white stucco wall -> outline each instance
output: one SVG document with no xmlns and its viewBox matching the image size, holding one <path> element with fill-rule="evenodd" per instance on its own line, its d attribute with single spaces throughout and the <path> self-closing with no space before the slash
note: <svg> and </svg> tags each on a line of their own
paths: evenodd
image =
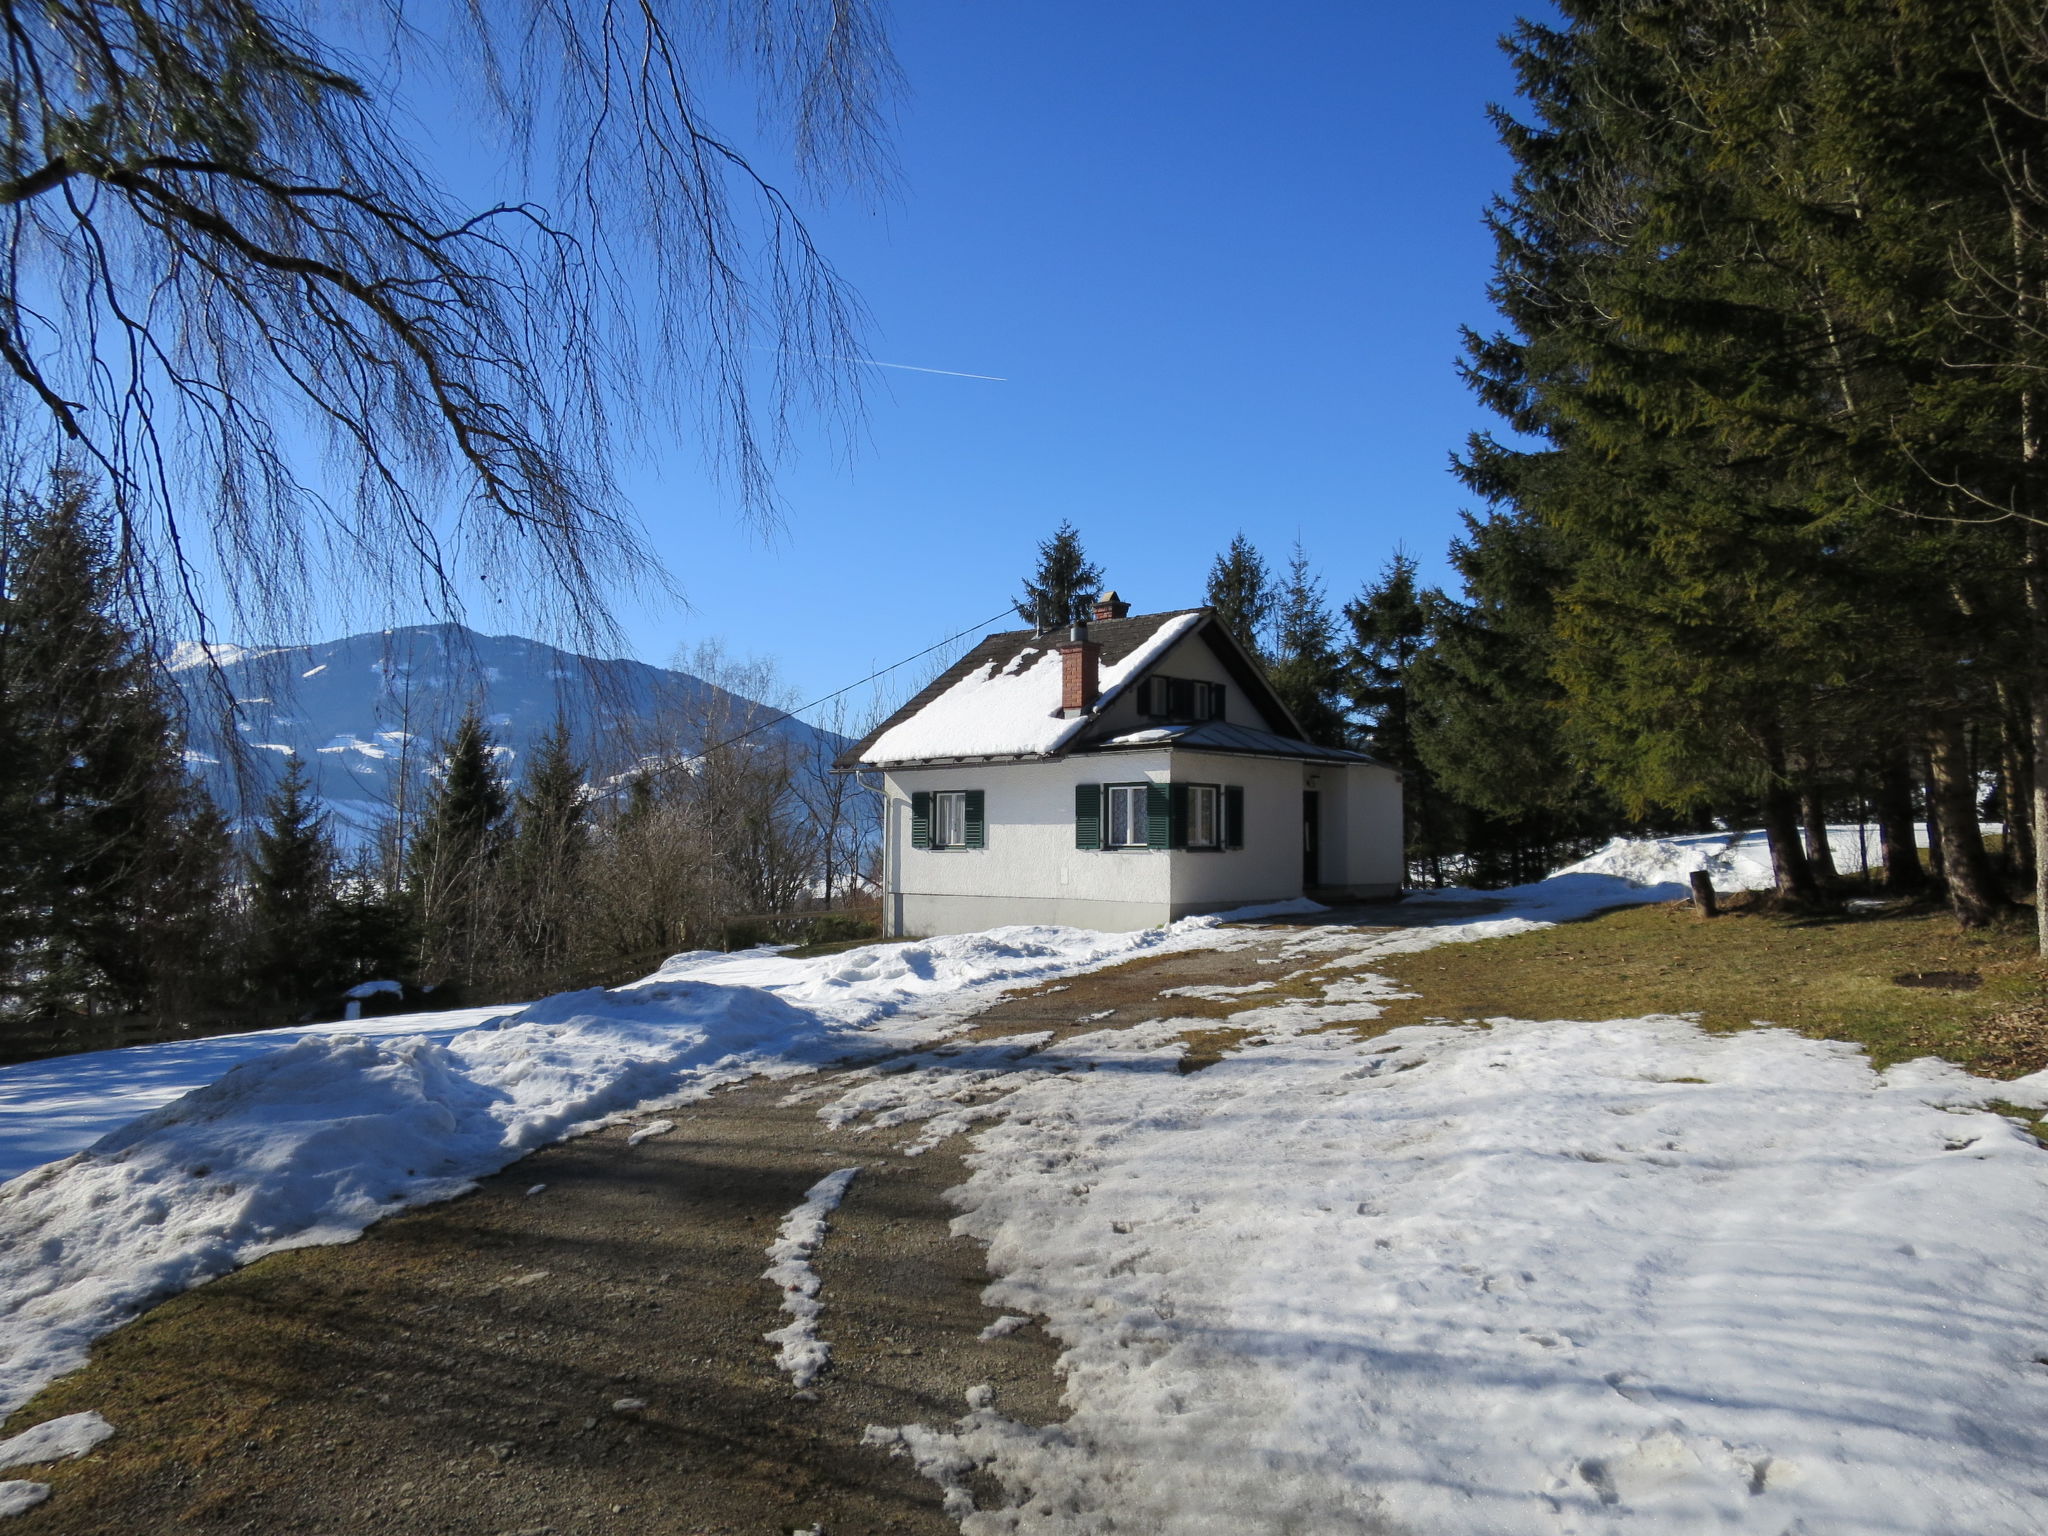
<svg viewBox="0 0 2048 1536">
<path fill-rule="evenodd" d="M 1228 722 L 1285 733 L 1288 729 L 1281 721 L 1265 719 L 1222 665 L 1208 642 L 1196 633 L 1177 642 L 1147 672 L 1152 675 L 1218 683 L 1225 687 L 1225 718 Z M 1144 729 L 1160 722 L 1138 712 L 1137 689 L 1127 689 L 1102 709 L 1103 735 Z"/>
<path fill-rule="evenodd" d="M 1302 763 L 1290 760 L 1179 751 L 1172 753 L 1171 776 L 1176 782 L 1242 786 L 1244 790 L 1244 847 L 1219 851 L 1185 850 L 1174 853 L 1172 895 L 1177 917 L 1252 903 L 1292 899 L 1302 894 Z"/>
<path fill-rule="evenodd" d="M 1012 923 L 1058 923 L 1115 931 L 1154 926 L 1188 915 L 1302 895 L 1302 793 L 1310 784 L 1322 793 L 1322 885 L 1368 896 L 1398 892 L 1401 875 L 1400 781 L 1390 770 L 1228 754 L 1156 749 L 1080 756 L 1053 761 L 894 770 L 884 775 L 888 932 L 924 935 L 975 931 Z M 1244 847 L 1224 850 L 1078 849 L 1074 840 L 1074 786 L 1142 781 L 1237 785 L 1245 791 Z M 921 850 L 910 846 L 910 796 L 919 791 L 974 789 L 985 795 L 986 847 Z"/>
<path fill-rule="evenodd" d="M 1320 877 L 1323 888 L 1367 896 L 1392 895 L 1400 890 L 1404 878 L 1402 780 L 1397 771 L 1374 765 L 1312 766 L 1309 772 L 1321 794 L 1322 836 Z"/>
<path fill-rule="evenodd" d="M 891 931 L 924 935 L 975 931 L 1000 924 L 1058 922 L 1116 932 L 1171 921 L 1171 858 L 1165 850 L 1078 850 L 1074 837 L 1074 786 L 1079 783 L 1167 781 L 1166 753 L 1119 754 L 1111 774 L 1100 758 L 894 771 L 885 775 Z M 985 794 L 986 846 L 980 849 L 919 850 L 910 846 L 910 795 L 916 791 L 981 789 Z"/>
</svg>

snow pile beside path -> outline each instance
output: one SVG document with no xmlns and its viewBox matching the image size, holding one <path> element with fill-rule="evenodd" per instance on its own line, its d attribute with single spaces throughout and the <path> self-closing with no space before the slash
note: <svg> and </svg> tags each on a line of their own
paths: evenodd
<svg viewBox="0 0 2048 1536">
<path fill-rule="evenodd" d="M 447 1041 L 307 1035 L 104 1137 L 84 1152 L 0 1185 L 0 1411 L 11 1410 L 49 1378 L 80 1363 L 91 1338 L 157 1300 L 279 1248 L 348 1240 L 377 1218 L 404 1207 L 451 1196 L 538 1146 L 646 1101 L 743 1077 L 767 1064 L 825 1060 L 836 1048 L 817 1018 L 759 991 L 679 982 L 629 991 L 586 991 L 548 999 L 490 1028 L 470 1030 Z"/>
<path fill-rule="evenodd" d="M 562 994 L 517 1011 L 384 1020 L 82 1056 L 0 1070 L 0 1160 L 12 1129 L 38 1151 L 85 1149 L 0 1185 L 0 1414 L 82 1360 L 90 1340 L 160 1299 L 277 1249 L 348 1240 L 383 1214 L 454 1195 L 536 1147 L 643 1106 L 680 1100 L 759 1072 L 798 1072 L 840 1057 L 928 1041 L 1014 983 L 1070 972 L 1143 950 L 1217 942 L 1214 917 L 1160 930 L 1112 935 L 1059 927 L 1016 927 L 797 961 L 769 952 L 679 955 L 654 976 L 625 988 Z M 35 1105 L 69 1117 L 68 1141 L 38 1122 Z"/>
<path fill-rule="evenodd" d="M 1064 1345 L 1071 1418 L 1041 1431 L 1006 1421 L 983 1393 L 949 1436 L 912 1426 L 901 1442 L 950 1487 L 978 1463 L 1000 1479 L 1015 1507 L 966 1515 L 968 1536 L 1168 1529 L 1181 1535 L 1396 1529 L 1418 1536 L 1913 1531 L 2032 1536 L 2048 1474 L 2039 1363 L 2048 1342 L 2048 1156 L 2000 1116 L 1940 1107 L 2009 1090 L 1929 1062 L 1876 1075 L 1856 1049 L 1768 1030 L 1710 1037 L 1682 1018 L 1497 1024 L 1493 1028 L 1409 1027 L 1370 1041 L 1313 1033 L 1247 1048 L 1188 1078 L 1158 1034 L 1102 1034 L 1044 1050 L 971 1155 L 960 1228 L 990 1244 L 990 1305 L 1042 1318 Z"/>
</svg>

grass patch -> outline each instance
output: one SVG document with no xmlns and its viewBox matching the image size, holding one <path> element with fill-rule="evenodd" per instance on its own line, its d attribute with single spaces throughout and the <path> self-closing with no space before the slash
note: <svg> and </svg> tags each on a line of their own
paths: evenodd
<svg viewBox="0 0 2048 1536">
<path fill-rule="evenodd" d="M 1860 1043 L 1878 1068 L 1924 1055 L 1940 1056 L 1982 1075 L 2008 1079 L 2048 1067 L 2048 983 L 2036 954 L 2030 916 L 1987 930 L 1961 934 L 1946 911 L 1925 908 L 1818 916 L 1777 913 L 1766 903 L 1737 898 L 1718 919 L 1701 922 L 1686 903 L 1629 908 L 1531 933 L 1386 957 L 1372 966 L 1421 996 L 1387 1003 L 1376 1026 L 1497 1017 L 1596 1020 L 1660 1013 L 1696 1013 L 1706 1029 L 1726 1032 L 1764 1021 L 1808 1036 Z M 1973 972 L 1981 982 L 1970 989 L 1898 985 L 1897 976 Z"/>
</svg>

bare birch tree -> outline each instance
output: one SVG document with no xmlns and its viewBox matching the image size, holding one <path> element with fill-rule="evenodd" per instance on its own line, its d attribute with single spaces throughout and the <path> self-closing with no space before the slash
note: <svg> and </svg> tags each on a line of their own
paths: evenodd
<svg viewBox="0 0 2048 1536">
<path fill-rule="evenodd" d="M 880 124 L 895 70 L 870 0 L 412 0 L 323 10 L 268 0 L 0 0 L 0 435 L 38 475 L 56 455 L 98 471 L 149 602 L 205 634 L 208 550 L 242 622 L 274 621 L 339 572 L 361 590 L 408 589 L 452 617 L 464 573 L 515 597 L 532 594 L 584 635 L 604 632 L 607 584 L 647 568 L 612 479 L 613 449 L 654 422 L 702 436 L 749 508 L 768 507 L 770 468 L 797 407 L 848 408 L 856 309 L 785 194 L 704 117 L 702 77 L 738 75 L 812 187 L 879 184 L 888 171 Z M 408 87 L 435 90 L 502 146 L 522 188 L 512 201 L 472 207 L 445 187 L 425 146 L 402 131 Z"/>
</svg>

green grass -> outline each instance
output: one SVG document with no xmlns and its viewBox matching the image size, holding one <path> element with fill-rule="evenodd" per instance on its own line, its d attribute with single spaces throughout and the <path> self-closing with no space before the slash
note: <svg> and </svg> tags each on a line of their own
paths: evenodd
<svg viewBox="0 0 2048 1536">
<path fill-rule="evenodd" d="M 1772 912 L 1765 903 L 1738 896 L 1720 918 L 1702 921 L 1684 904 L 1630 908 L 1527 934 L 1385 958 L 1373 966 L 1421 995 L 1390 1004 L 1375 1028 L 1430 1020 L 1498 1017 L 1601 1020 L 1655 1013 L 1694 1013 L 1708 1030 L 1726 1031 L 1768 1022 L 1808 1036 L 1857 1042 L 1880 1068 L 1917 1056 L 1938 1055 L 1987 1077 L 2010 1078 L 2048 1067 L 2048 979 L 2036 956 L 2030 916 L 1986 930 L 1962 934 L 1945 911 L 1923 908 L 1828 916 L 1795 916 Z M 1940 971 L 1973 972 L 1983 979 L 1974 991 L 1898 986 L 1898 974 Z"/>
</svg>

